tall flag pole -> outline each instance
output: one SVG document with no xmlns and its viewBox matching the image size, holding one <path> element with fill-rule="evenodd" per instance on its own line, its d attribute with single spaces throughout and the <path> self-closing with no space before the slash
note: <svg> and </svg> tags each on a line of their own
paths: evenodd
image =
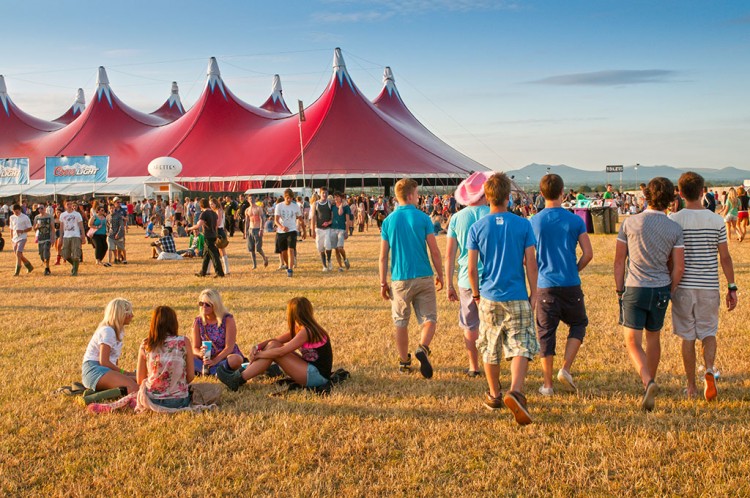
<svg viewBox="0 0 750 498">
<path fill-rule="evenodd" d="M 304 196 L 304 190 L 306 186 L 305 173 L 304 148 L 302 130 L 302 123 L 306 120 L 304 112 L 304 106 L 302 101 L 298 99 L 299 115 L 299 126 L 300 144 L 302 172 L 302 180 L 303 184 L 302 187 Z"/>
</svg>

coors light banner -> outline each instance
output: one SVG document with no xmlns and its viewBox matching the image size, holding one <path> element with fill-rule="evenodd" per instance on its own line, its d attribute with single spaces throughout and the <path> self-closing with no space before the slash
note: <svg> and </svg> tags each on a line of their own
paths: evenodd
<svg viewBox="0 0 750 498">
<path fill-rule="evenodd" d="M 61 157 L 56 156 L 52 157 L 47 157 L 45 161 L 45 184 L 95 183 L 99 183 L 103 184 L 107 182 L 108 174 L 108 170 L 109 156 L 71 156 Z"/>
<path fill-rule="evenodd" d="M 0 185 L 27 185 L 29 182 L 29 158 L 9 158 L 7 159 L 0 159 Z"/>
</svg>

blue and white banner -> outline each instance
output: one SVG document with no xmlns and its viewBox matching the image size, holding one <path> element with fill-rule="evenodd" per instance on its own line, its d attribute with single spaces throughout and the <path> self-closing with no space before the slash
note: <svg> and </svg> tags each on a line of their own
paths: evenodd
<svg viewBox="0 0 750 498">
<path fill-rule="evenodd" d="M 107 182 L 108 172 L 109 156 L 52 156 L 45 159 L 45 184 L 94 183 L 99 183 L 103 184 Z"/>
<path fill-rule="evenodd" d="M 29 184 L 29 158 L 10 158 L 8 159 L 0 159 L 0 185 L 25 185 Z"/>
</svg>

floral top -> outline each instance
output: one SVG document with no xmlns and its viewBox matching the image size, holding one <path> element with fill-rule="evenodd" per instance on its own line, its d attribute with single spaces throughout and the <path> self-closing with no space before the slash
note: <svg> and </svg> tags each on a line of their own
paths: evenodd
<svg viewBox="0 0 750 498">
<path fill-rule="evenodd" d="M 211 349 L 211 358 L 215 358 L 225 347 L 226 343 L 226 324 L 227 318 L 233 318 L 232 314 L 225 314 L 220 327 L 218 323 L 204 325 L 200 316 L 195 318 L 194 325 L 197 325 L 200 332 L 201 341 L 210 341 L 214 344 Z M 237 354 L 243 356 L 237 344 L 236 343 L 231 354 Z"/>
<path fill-rule="evenodd" d="M 168 399 L 182 399 L 189 396 L 188 385 L 186 378 L 186 342 L 184 336 L 169 336 L 160 347 L 153 351 L 146 352 L 147 377 L 144 381 L 148 398 L 161 400 Z"/>
</svg>

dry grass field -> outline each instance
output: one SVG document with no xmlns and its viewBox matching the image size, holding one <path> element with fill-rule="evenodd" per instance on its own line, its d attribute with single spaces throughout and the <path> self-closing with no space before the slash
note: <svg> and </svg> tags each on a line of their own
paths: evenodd
<svg viewBox="0 0 750 498">
<path fill-rule="evenodd" d="M 54 266 L 52 277 L 43 277 L 33 242 L 26 249 L 37 270 L 12 279 L 13 261 L 8 246 L 0 255 L 3 295 L 0 307 L 0 368 L 6 378 L 0 391 L 0 494 L 4 496 L 501 496 L 642 495 L 715 496 L 750 495 L 750 424 L 750 348 L 747 293 L 750 243 L 730 243 L 741 293 L 737 311 L 722 311 L 717 365 L 721 372 L 718 403 L 685 399 L 678 340 L 672 334 L 669 318 L 663 333 L 663 358 L 658 378 L 661 388 L 655 412 L 645 415 L 637 407 L 643 389 L 627 358 L 617 321 L 617 308 L 611 273 L 615 236 L 592 236 L 596 257 L 583 276 L 591 326 L 573 372 L 581 389 L 576 396 L 559 389 L 551 399 L 537 393 L 542 378 L 539 363 L 533 361 L 526 386 L 533 425 L 519 428 L 508 411 L 489 412 L 481 404 L 485 381 L 462 376 L 467 362 L 457 321 L 457 307 L 440 294 L 438 331 L 432 349 L 436 373 L 432 380 L 398 374 L 389 306 L 380 299 L 377 272 L 378 229 L 356 235 L 347 243 L 353 269 L 345 274 L 321 273 L 313 241 L 300 244 L 299 268 L 292 280 L 270 267 L 252 271 L 242 239 L 235 236 L 229 247 L 232 276 L 222 280 L 194 278 L 198 261 L 153 262 L 141 230 L 133 228 L 127 240 L 129 266 L 95 267 L 90 245 L 78 278 L 68 277 L 66 266 Z M 253 381 L 235 393 L 226 391 L 219 411 L 173 415 L 121 413 L 93 416 L 68 397 L 52 394 L 53 389 L 80 379 L 81 357 L 108 301 L 120 295 L 134 302 L 136 317 L 127 330 L 121 366 L 133 370 L 139 341 L 146 335 L 151 308 L 163 304 L 176 308 L 184 334 L 197 314 L 197 294 L 208 285 L 217 287 L 237 320 L 239 345 L 248 351 L 253 343 L 283 331 L 285 303 L 292 296 L 306 295 L 316 308 L 318 319 L 331 332 L 335 367 L 346 367 L 353 376 L 326 398 L 302 392 L 269 397 L 277 388 L 269 381 Z M 507 387 L 510 373 L 504 368 L 501 382 Z M 416 323 L 412 323 L 414 349 L 418 337 Z"/>
</svg>

